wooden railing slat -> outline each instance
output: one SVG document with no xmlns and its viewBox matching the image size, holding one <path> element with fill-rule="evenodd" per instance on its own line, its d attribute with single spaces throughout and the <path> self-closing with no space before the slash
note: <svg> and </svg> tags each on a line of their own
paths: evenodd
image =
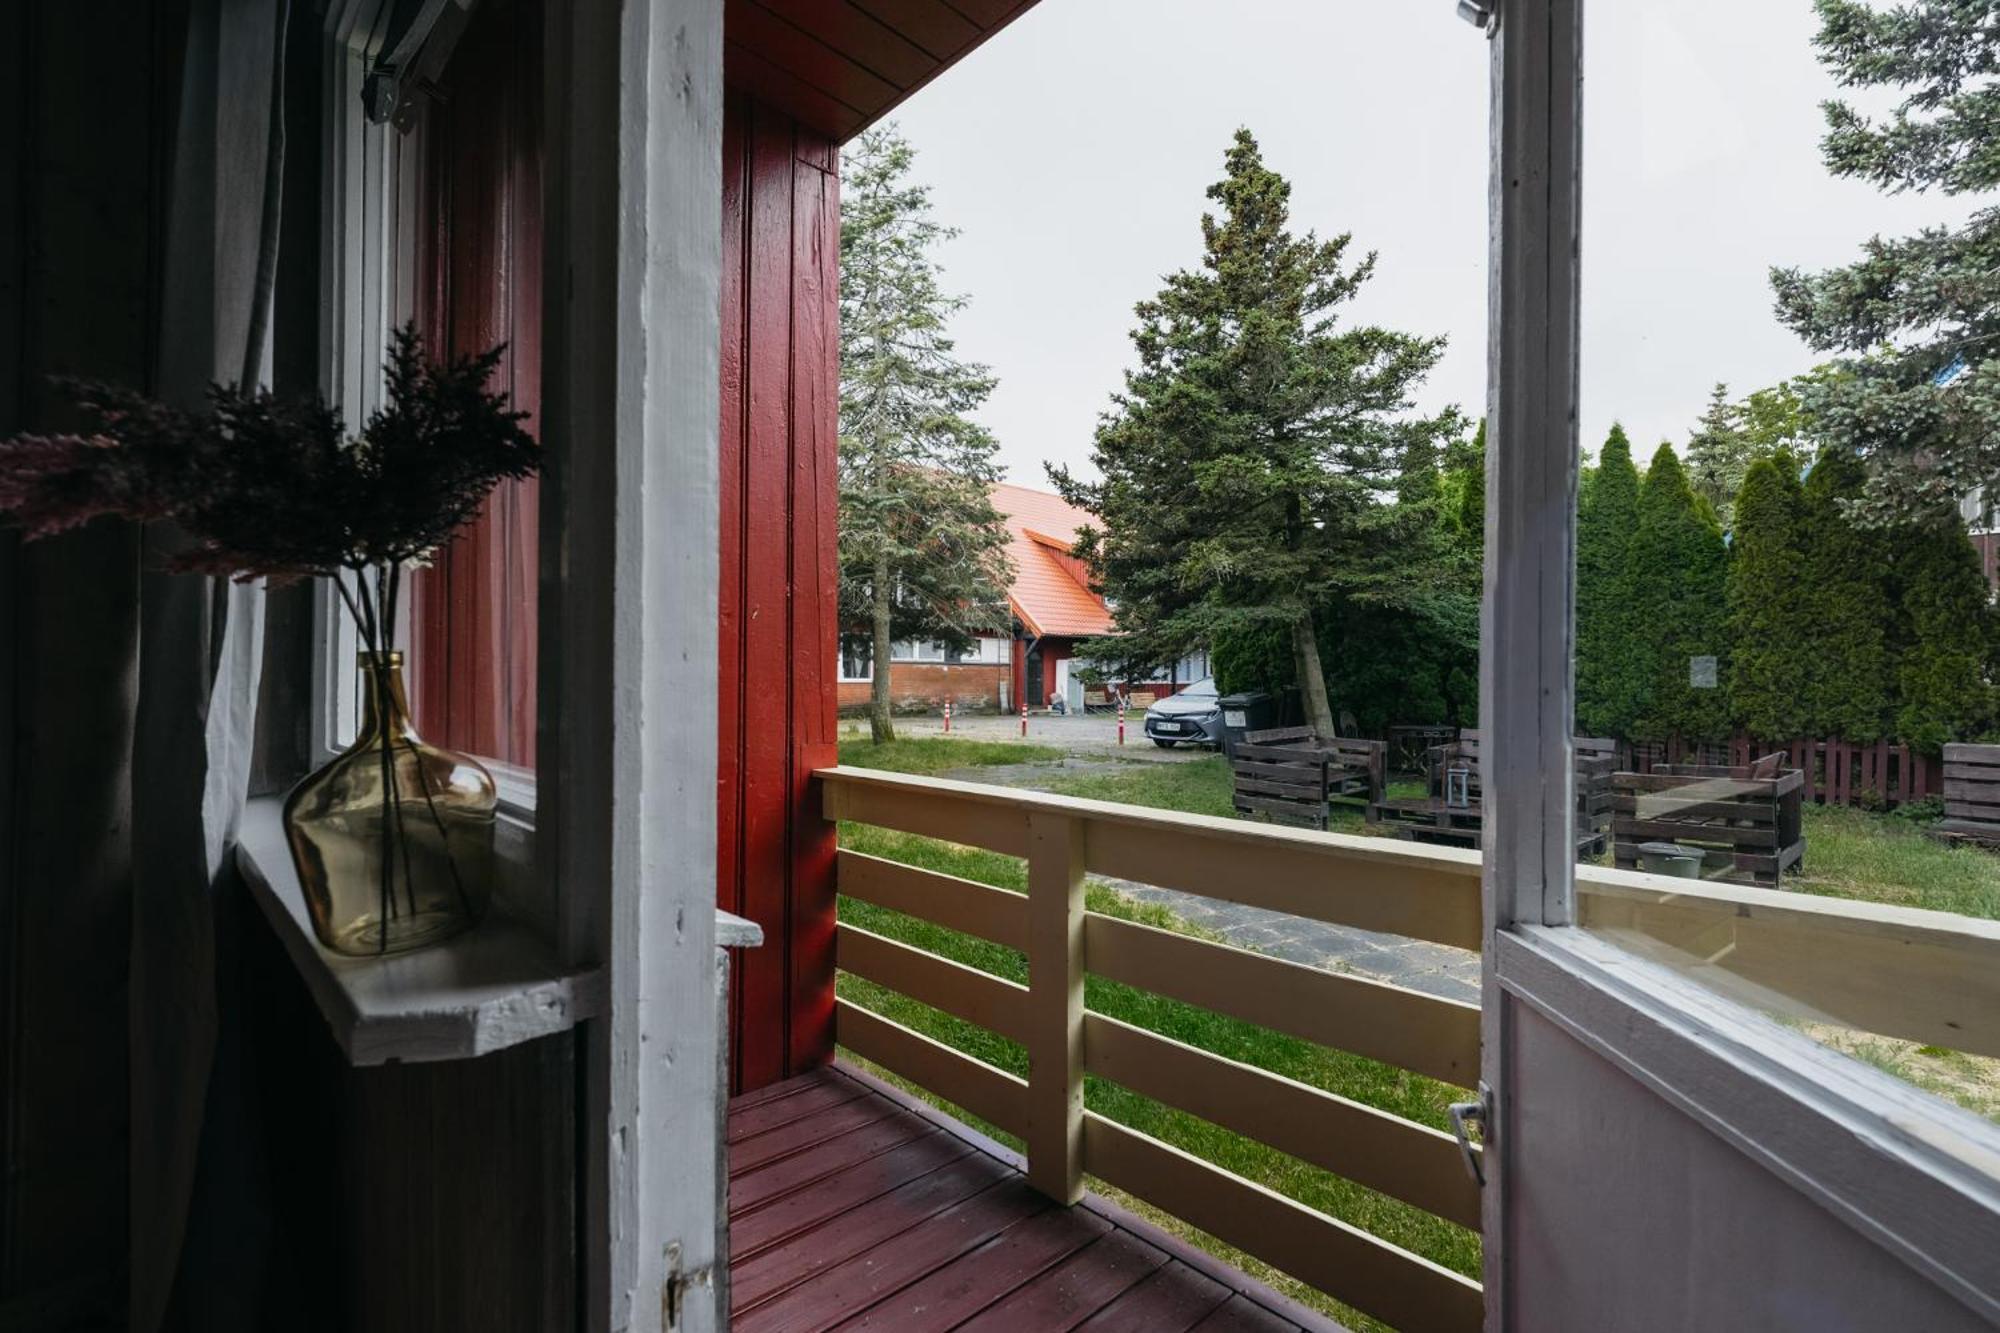
<svg viewBox="0 0 2000 1333">
<path fill-rule="evenodd" d="M 1185 1044 L 1107 1016 L 1091 1013 L 1085 1017 L 1085 1064 L 1088 1072 L 1469 1228 L 1480 1228 L 1480 1191 L 1453 1136 L 1351 1100 Z"/>
<path fill-rule="evenodd" d="M 1484 1321 L 1483 1294 L 1478 1283 L 1139 1132 L 1090 1112 L 1084 1123 L 1085 1160 L 1088 1171 L 1342 1301 L 1399 1328 L 1415 1330 L 1478 1330 Z"/>
<path fill-rule="evenodd" d="M 1025 986 L 842 922 L 836 929 L 836 964 L 841 969 L 1018 1042 L 1026 1042 L 1026 1004 L 1029 993 Z"/>
<path fill-rule="evenodd" d="M 845 849 L 837 854 L 838 891 L 874 905 L 909 914 L 1025 953 L 1027 945 L 1027 897 L 973 881 Z"/>
<path fill-rule="evenodd" d="M 1312 1042 L 1356 1053 L 1468 1088 L 1477 1081 L 1480 1048 L 1478 1007 L 1367 979 L 1308 967 L 1234 947 L 1090 912 L 1086 917 L 1086 957 L 1092 973 Z"/>
<path fill-rule="evenodd" d="M 1837 1023 L 1869 1032 L 1980 1055 L 2000 1057 L 2000 923 L 1954 918 L 1941 913 L 1829 899 L 1744 886 L 1702 884 L 1593 867 L 1578 869 L 1580 924 L 1638 945 L 1650 939 L 1702 960 L 1698 970 L 1729 974 L 1761 989 L 1760 1002 L 1792 1017 Z"/>
<path fill-rule="evenodd" d="M 840 1045 L 1013 1134 L 1023 1135 L 1027 1123 L 1026 1102 L 1028 1085 L 1026 1081 L 845 1000 L 835 1000 L 835 1039 Z"/>
</svg>

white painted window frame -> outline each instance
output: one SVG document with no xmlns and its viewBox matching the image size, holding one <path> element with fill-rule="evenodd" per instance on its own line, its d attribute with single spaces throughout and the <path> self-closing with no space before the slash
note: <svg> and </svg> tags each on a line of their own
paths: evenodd
<svg viewBox="0 0 2000 1333">
<path fill-rule="evenodd" d="M 1491 29 L 1493 92 L 1486 565 L 1482 620 L 1481 717 L 1489 739 L 1485 858 L 1484 1077 L 1496 1085 L 1510 1038 L 1503 997 L 1526 1004 L 1993 1320 L 1999 1318 L 2000 1134 L 1983 1121 L 1779 1025 L 1740 1004 L 1576 928 L 1572 759 L 1574 551 L 1578 405 L 1582 0 L 1461 1 L 1461 11 L 1498 10 Z M 1488 1328 L 1503 1328 L 1508 1273 L 1503 1202 L 1510 1170 L 1506 1087 L 1494 1087 L 1484 1207 Z"/>
<path fill-rule="evenodd" d="M 333 0 L 323 21 L 324 100 L 322 110 L 323 167 L 320 359 L 322 395 L 339 409 L 350 429 L 358 428 L 385 398 L 385 365 L 391 330 L 414 312 L 415 222 L 408 204 L 420 151 L 415 138 L 366 120 L 361 93 L 368 69 L 386 39 L 390 7 L 375 0 Z M 315 587 L 311 748 L 317 761 L 324 762 L 353 741 L 359 722 L 358 634 L 335 592 L 321 580 Z"/>
</svg>

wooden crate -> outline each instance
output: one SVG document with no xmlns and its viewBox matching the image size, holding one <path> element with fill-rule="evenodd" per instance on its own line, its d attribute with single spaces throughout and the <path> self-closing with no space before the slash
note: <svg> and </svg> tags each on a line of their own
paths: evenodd
<svg viewBox="0 0 2000 1333">
<path fill-rule="evenodd" d="M 1948 744 L 1943 749 L 1943 775 L 1946 818 L 1933 827 L 1932 834 L 1943 839 L 2000 847 L 2000 745 Z"/>
<path fill-rule="evenodd" d="M 1614 803 L 1613 832 L 1615 861 L 1620 868 L 1636 869 L 1644 842 L 1673 842 L 1703 851 L 1703 877 L 1775 886 L 1784 872 L 1801 864 L 1804 848 L 1801 818 L 1802 771 L 1780 769 L 1783 754 L 1772 754 L 1751 765 L 1659 765 L 1649 773 L 1619 772 L 1612 776 Z"/>
</svg>

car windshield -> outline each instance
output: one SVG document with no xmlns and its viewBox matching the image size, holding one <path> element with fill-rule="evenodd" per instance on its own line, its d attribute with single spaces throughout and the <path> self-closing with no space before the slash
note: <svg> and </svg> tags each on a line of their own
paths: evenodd
<svg viewBox="0 0 2000 1333">
<path fill-rule="evenodd" d="M 1187 687 L 1180 695 L 1184 698 L 1206 697 L 1211 698 L 1217 697 L 1217 691 L 1213 678 L 1204 678 Z"/>
</svg>

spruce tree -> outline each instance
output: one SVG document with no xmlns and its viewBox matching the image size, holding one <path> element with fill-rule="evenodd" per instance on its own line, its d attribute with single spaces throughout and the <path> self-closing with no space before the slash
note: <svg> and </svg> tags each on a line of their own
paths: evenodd
<svg viewBox="0 0 2000 1333">
<path fill-rule="evenodd" d="M 1411 566 L 1408 548 L 1431 519 L 1422 508 L 1393 503 L 1409 454 L 1429 455 L 1463 423 L 1455 409 L 1425 418 L 1412 414 L 1411 393 L 1442 355 L 1444 341 L 1373 327 L 1342 328 L 1338 315 L 1373 272 L 1374 256 L 1348 262 L 1349 235 L 1324 240 L 1288 229 L 1290 185 L 1266 165 L 1249 131 L 1239 131 L 1226 155 L 1226 175 L 1207 191 L 1220 210 L 1203 216 L 1201 266 L 1171 274 L 1158 295 L 1139 304 L 1133 339 L 1138 361 L 1099 427 L 1092 455 L 1102 480 L 1090 483 L 1051 468 L 1056 488 L 1102 521 L 1085 531 L 1076 549 L 1096 567 L 1123 636 L 1112 651 L 1131 663 L 1165 663 L 1226 633 L 1262 624 L 1282 628 L 1290 639 L 1308 723 L 1329 734 L 1336 724 L 1322 663 L 1320 618 L 1337 601 L 1395 607 L 1428 593 L 1436 578 Z"/>
<path fill-rule="evenodd" d="M 1883 531 L 1860 522 L 1852 509 L 1866 483 L 1866 467 L 1850 450 L 1833 445 L 1821 450 L 1802 487 L 1806 578 L 1793 625 L 1809 665 L 1802 688 L 1803 724 L 1808 733 L 1860 742 L 1883 737 L 1891 722 L 1893 681 L 1890 653 L 1890 548 Z"/>
<path fill-rule="evenodd" d="M 1879 516 L 1921 517 L 1982 487 L 2000 493 L 2000 207 L 1988 205 L 1955 228 L 1931 227 L 1903 239 L 1871 238 L 1854 264 L 1812 274 L 1784 267 L 1771 272 L 1778 316 L 1815 349 L 1849 354 L 1804 389 L 1806 406 L 1825 441 L 1858 454 L 1870 464 L 1869 507 Z M 1843 101 L 1827 102 L 1823 158 L 1832 174 L 1868 181 L 1890 193 L 1937 190 L 1947 195 L 1985 195 L 2000 187 L 2000 0 L 1911 0 L 1885 9 L 1857 0 L 1815 0 L 1821 24 L 1815 42 L 1820 60 L 1844 87 L 1901 95 L 1884 117 L 1871 118 Z"/>
<path fill-rule="evenodd" d="M 1804 723 L 1802 690 L 1812 668 L 1797 619 L 1806 585 L 1803 540 L 1803 502 L 1799 480 L 1788 456 L 1758 459 L 1749 465 L 1737 494 L 1727 581 L 1730 637 L 1729 704 L 1734 720 L 1756 738 L 1766 741 L 1789 740 L 1799 734 Z"/>
<path fill-rule="evenodd" d="M 1743 408 L 1730 400 L 1726 383 L 1714 384 L 1706 410 L 1689 440 L 1685 468 L 1692 490 L 1709 503 L 1725 531 L 1731 527 L 1731 507 L 1752 457 L 1752 444 L 1744 429 Z"/>
<path fill-rule="evenodd" d="M 1927 518 L 1897 529 L 1899 604 L 1904 635 L 1898 668 L 1899 702 L 1896 721 L 1899 738 L 1934 755 L 1945 742 L 1976 737 L 1993 719 L 1993 695 L 1984 673 L 1994 636 L 1988 584 L 1955 506 L 1943 506 Z"/>
<path fill-rule="evenodd" d="M 1633 567 L 1630 550 L 1637 529 L 1640 482 L 1625 431 L 1615 423 L 1603 446 L 1587 487 L 1582 488 L 1577 531 L 1576 634 L 1576 726 L 1585 735 L 1631 737 L 1644 675 L 1634 654 L 1631 608 Z"/>
<path fill-rule="evenodd" d="M 982 404 L 996 383 L 985 367 L 960 360 L 945 325 L 965 301 L 942 291 L 933 250 L 952 233 L 932 216 L 927 188 L 908 181 L 914 151 L 891 125 L 867 131 L 843 150 L 840 255 L 841 374 L 838 472 L 840 597 L 843 624 L 868 625 L 873 645 L 871 732 L 877 744 L 894 738 L 888 677 L 892 642 L 919 637 L 964 648 L 976 633 L 1006 624 L 1007 532 L 989 497 L 999 474 L 995 438 L 966 415 Z"/>
<path fill-rule="evenodd" d="M 1637 733 L 1649 740 L 1677 735 L 1702 743 L 1722 740 L 1729 732 L 1726 698 L 1720 688 L 1696 687 L 1690 684 L 1692 658 L 1708 656 L 1718 658 L 1718 683 L 1727 676 L 1726 549 L 1711 507 L 1693 492 L 1677 454 L 1664 442 L 1657 450 L 1639 492 L 1637 529 L 1630 550 L 1631 624 L 1625 647 L 1645 682 L 1645 692 L 1635 708 Z"/>
</svg>

